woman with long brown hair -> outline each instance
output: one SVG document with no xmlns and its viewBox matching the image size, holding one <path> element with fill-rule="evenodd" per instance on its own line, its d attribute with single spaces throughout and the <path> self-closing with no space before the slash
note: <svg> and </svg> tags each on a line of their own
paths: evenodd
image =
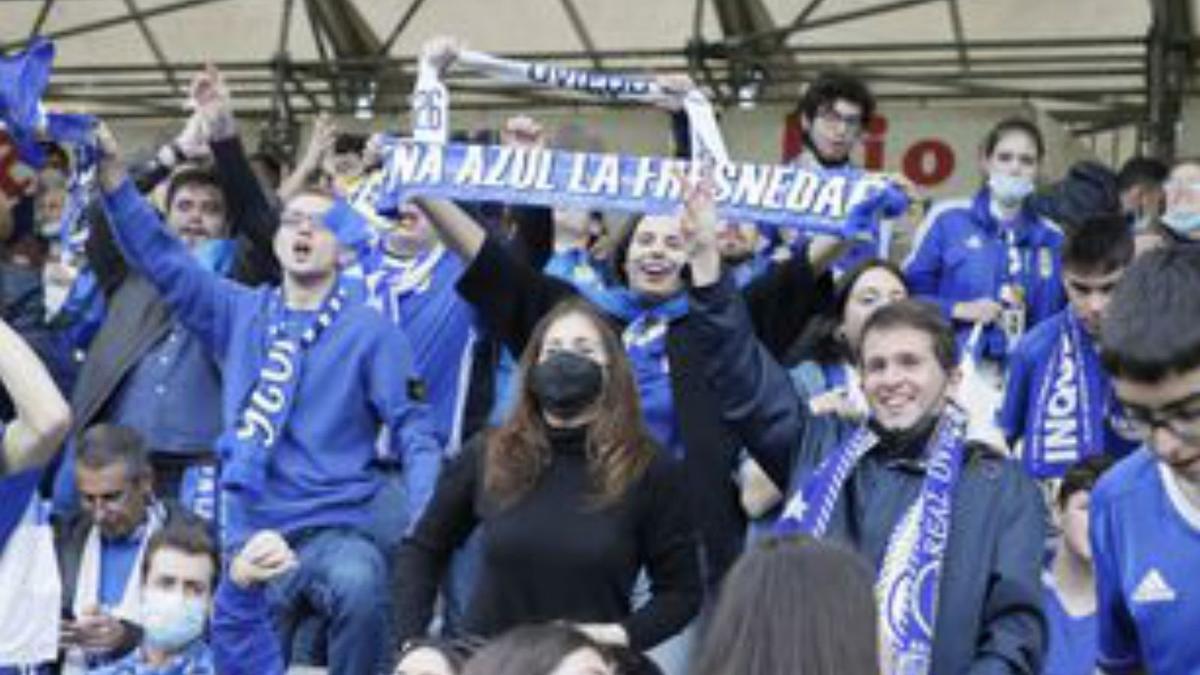
<svg viewBox="0 0 1200 675">
<path fill-rule="evenodd" d="M 700 572 L 689 509 L 682 489 L 679 466 L 658 450 L 643 423 L 635 380 L 625 351 L 606 321 L 583 300 L 562 301 L 538 323 L 519 364 L 520 384 L 516 407 L 502 426 L 477 436 L 443 472 L 430 504 L 401 547 L 397 568 L 398 630 L 402 640 L 425 633 L 438 584 L 451 552 L 479 526 L 483 547 L 480 573 L 467 607 L 464 629 L 487 638 L 519 624 L 559 620 L 573 623 L 598 640 L 646 650 L 680 630 L 694 616 L 700 600 Z M 629 599 L 640 568 L 649 571 L 653 598 L 634 612 Z"/>
</svg>

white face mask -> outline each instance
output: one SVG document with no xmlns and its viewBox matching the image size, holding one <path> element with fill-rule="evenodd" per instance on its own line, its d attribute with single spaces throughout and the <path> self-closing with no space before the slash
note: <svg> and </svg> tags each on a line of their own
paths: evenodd
<svg viewBox="0 0 1200 675">
<path fill-rule="evenodd" d="M 997 173 L 989 176 L 988 185 L 993 199 L 1002 206 L 1014 206 L 1019 204 L 1034 191 L 1034 184 L 1031 178 Z"/>
<path fill-rule="evenodd" d="M 175 652 L 202 636 L 205 628 L 207 612 L 207 602 L 205 598 L 193 597 L 186 597 L 180 594 L 154 589 L 147 589 L 143 592 L 141 612 L 142 625 L 144 632 L 144 640 L 149 646 L 169 652 Z"/>
<path fill-rule="evenodd" d="M 1200 212 L 1184 210 L 1178 210 L 1174 211 L 1169 211 L 1162 216 L 1162 220 L 1170 229 L 1179 234 L 1186 235 L 1200 230 Z"/>
</svg>

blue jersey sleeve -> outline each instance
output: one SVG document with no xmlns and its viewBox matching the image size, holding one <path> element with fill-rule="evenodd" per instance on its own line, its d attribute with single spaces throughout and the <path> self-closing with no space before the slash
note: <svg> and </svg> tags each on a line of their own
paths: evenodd
<svg viewBox="0 0 1200 675">
<path fill-rule="evenodd" d="M 1112 516 L 1112 507 L 1098 494 L 1094 493 L 1091 504 L 1089 534 L 1094 555 L 1095 578 L 1097 593 L 1098 666 L 1108 673 L 1129 673 L 1138 672 L 1140 668 L 1140 647 L 1134 622 L 1125 599 L 1122 587 L 1118 554 L 1121 550 L 1118 544 Z"/>
</svg>

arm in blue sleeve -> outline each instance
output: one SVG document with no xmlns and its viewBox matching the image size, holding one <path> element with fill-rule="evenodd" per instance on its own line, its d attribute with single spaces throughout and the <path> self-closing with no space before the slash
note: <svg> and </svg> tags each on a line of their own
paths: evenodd
<svg viewBox="0 0 1200 675">
<path fill-rule="evenodd" d="M 412 366 L 412 351 L 409 341 L 402 331 L 389 323 L 386 327 L 373 361 L 370 380 L 371 398 L 386 426 L 393 456 L 401 460 L 407 496 L 410 523 L 416 522 L 433 492 L 441 466 L 442 452 L 430 422 L 428 406 L 421 396 L 418 376 Z"/>
<path fill-rule="evenodd" d="M 705 364 L 705 375 L 718 399 L 725 420 L 730 423 L 750 453 L 777 486 L 790 485 L 792 451 L 800 442 L 804 424 L 800 408 L 805 404 L 797 398 L 787 373 L 754 336 L 751 319 L 730 275 L 724 274 L 718 283 L 706 288 L 691 288 L 689 320 L 683 323 L 689 339 L 695 340 L 701 351 L 710 355 Z"/>
<path fill-rule="evenodd" d="M 132 182 L 126 180 L 118 189 L 105 195 L 105 205 L 112 231 L 130 266 L 146 276 L 157 289 L 171 308 L 175 316 L 213 352 L 219 357 L 223 356 L 228 342 L 237 295 L 250 292 L 206 270 L 194 259 L 184 244 L 168 232 L 157 214 L 136 190 Z"/>
<path fill-rule="evenodd" d="M 1026 430 L 1028 403 L 1032 386 L 1033 364 L 1029 361 L 1031 357 L 1028 340 L 1021 342 L 1009 357 L 1008 371 L 1004 388 L 1004 399 L 1001 407 L 997 414 L 997 422 L 1011 448 L 1018 439 L 1022 438 Z"/>
<path fill-rule="evenodd" d="M 925 299 L 938 305 L 947 319 L 951 319 L 951 312 L 956 301 L 939 295 L 943 272 L 942 265 L 944 255 L 943 228 L 943 220 L 939 217 L 930 221 L 925 228 L 924 233 L 904 267 L 905 277 L 912 295 Z"/>
<path fill-rule="evenodd" d="M 281 675 L 285 672 L 283 656 L 263 588 L 245 589 L 237 585 L 226 575 L 218 586 L 212 620 L 210 641 L 217 673 L 224 675 Z"/>
<path fill-rule="evenodd" d="M 1040 564 L 1044 550 L 1046 516 L 1042 498 L 1035 484 L 1014 465 L 1002 467 L 1009 479 L 1000 486 L 1000 515 L 995 519 L 1001 529 L 990 576 L 991 580 L 983 605 L 982 633 L 977 644 L 975 658 L 967 672 L 971 675 L 1037 675 L 1041 673 L 1048 636 L 1047 623 L 1042 605 L 1043 593 Z"/>
<path fill-rule="evenodd" d="M 1093 499 L 1090 505 L 1089 524 L 1089 535 L 1094 555 L 1094 569 L 1097 594 L 1097 666 L 1105 673 L 1122 674 L 1142 672 L 1141 651 L 1134 622 L 1122 592 L 1118 561 L 1116 555 L 1123 550 L 1114 533 L 1113 507 L 1101 499 Z"/>
</svg>

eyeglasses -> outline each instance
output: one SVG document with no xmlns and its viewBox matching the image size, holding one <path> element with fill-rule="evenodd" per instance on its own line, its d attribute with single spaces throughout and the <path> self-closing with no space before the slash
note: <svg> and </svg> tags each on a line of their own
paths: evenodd
<svg viewBox="0 0 1200 675">
<path fill-rule="evenodd" d="M 846 115 L 839 112 L 832 107 L 823 107 L 818 110 L 817 117 L 823 122 L 829 125 L 836 126 L 840 125 L 850 132 L 858 132 L 862 130 L 864 121 L 862 116 L 856 114 Z"/>
<path fill-rule="evenodd" d="M 1181 440 L 1188 443 L 1200 444 L 1200 392 L 1179 401 L 1162 407 L 1158 410 L 1152 410 L 1145 407 L 1123 402 L 1123 417 L 1130 430 L 1144 439 L 1149 439 L 1157 428 L 1165 428 Z"/>
</svg>

